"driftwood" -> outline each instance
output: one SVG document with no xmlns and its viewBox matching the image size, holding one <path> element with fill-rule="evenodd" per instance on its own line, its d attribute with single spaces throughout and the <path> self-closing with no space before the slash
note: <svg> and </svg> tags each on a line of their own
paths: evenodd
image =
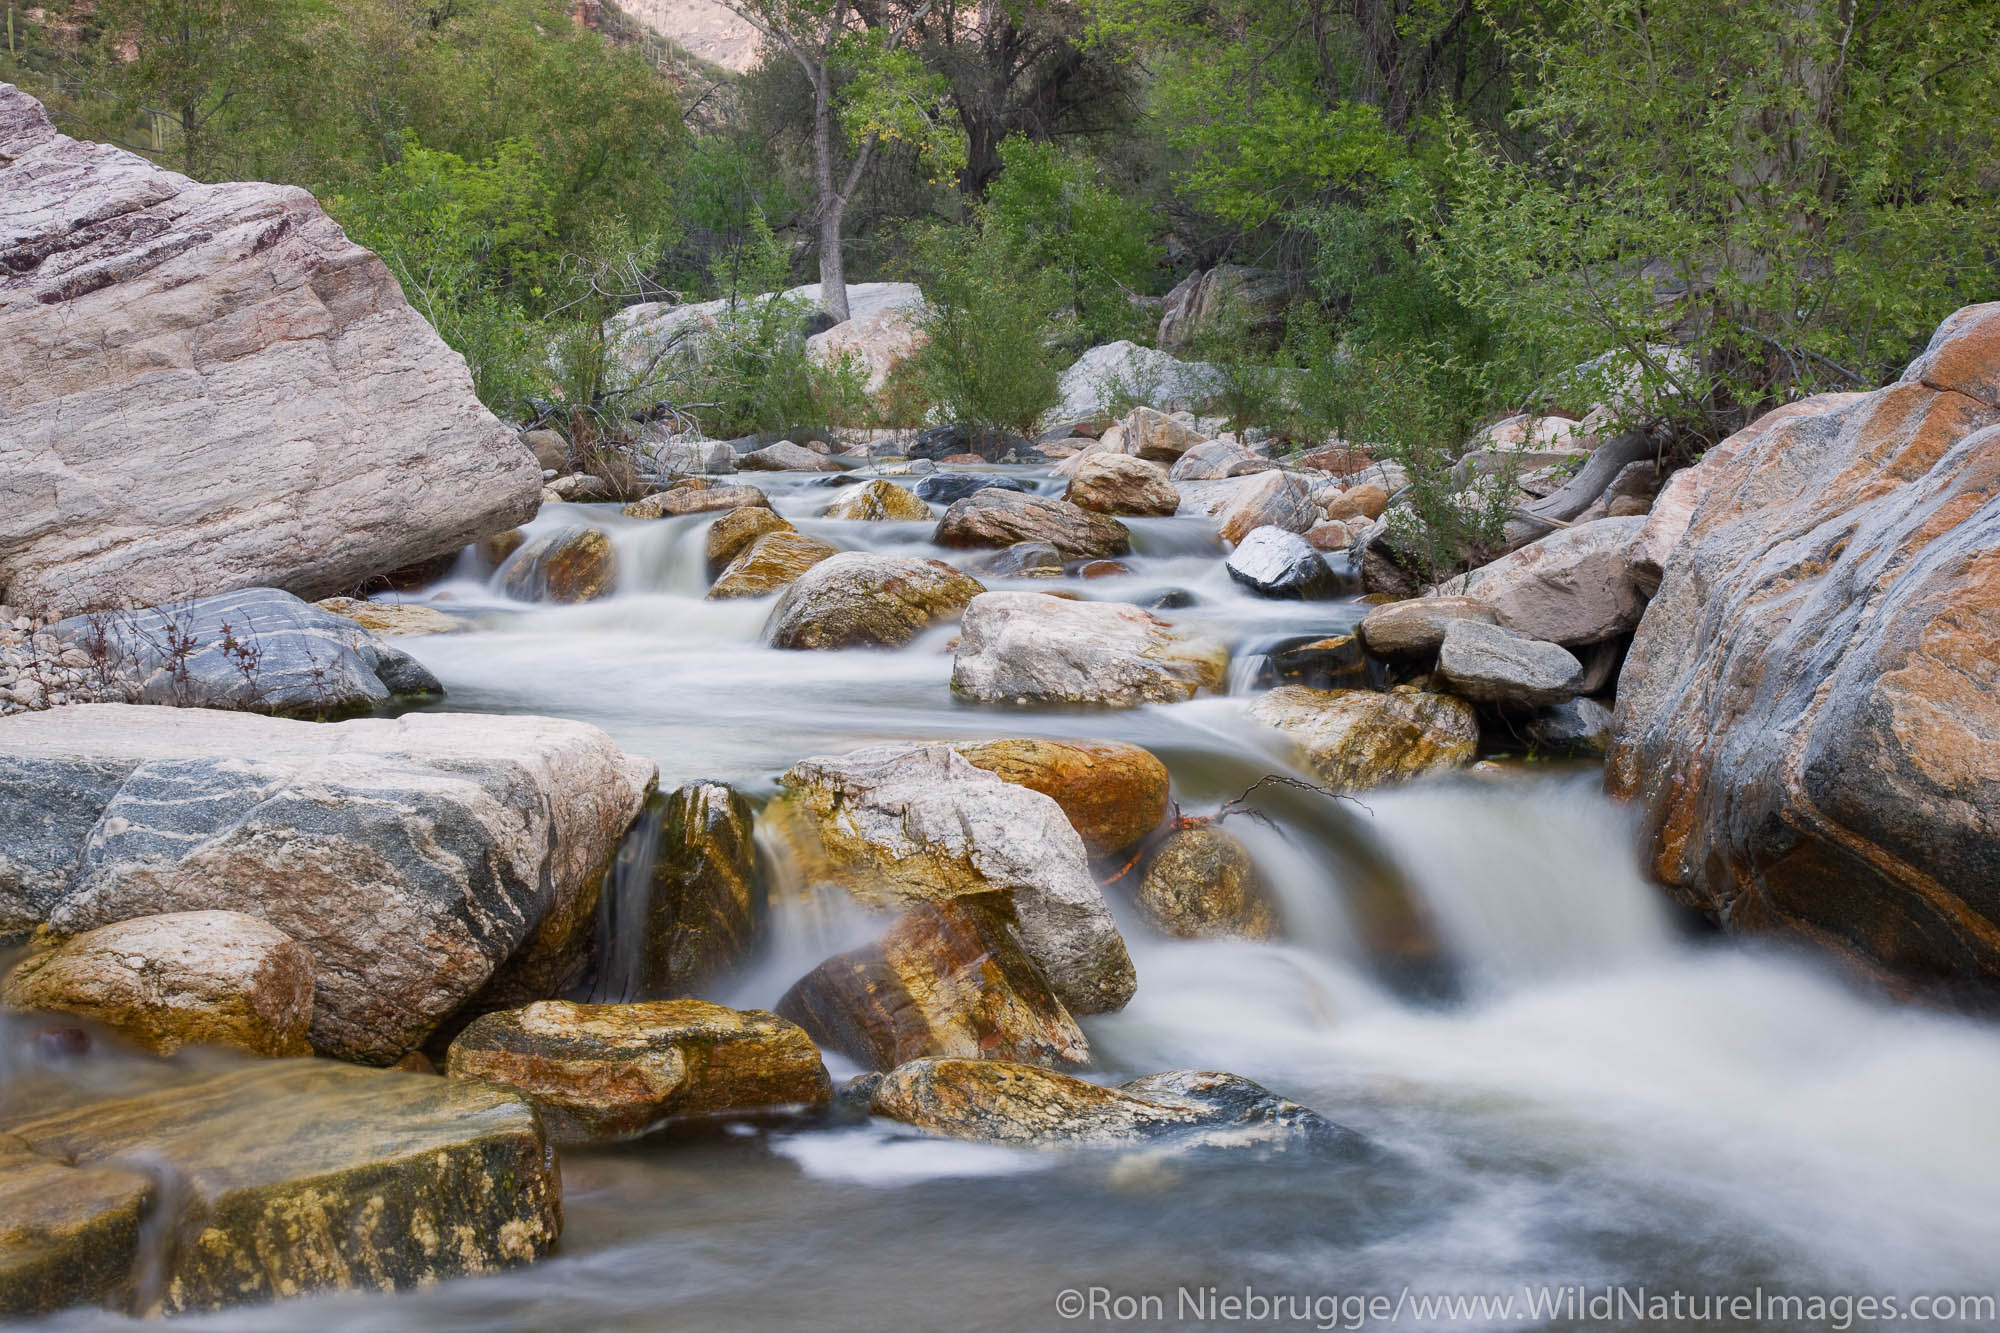
<svg viewBox="0 0 2000 1333">
<path fill-rule="evenodd" d="M 1598 500 L 1622 470 L 1630 464 L 1654 456 L 1657 444 L 1644 432 L 1626 432 L 1605 441 L 1591 455 L 1583 467 L 1566 485 L 1549 495 L 1514 510 L 1515 518 L 1506 526 L 1505 549 L 1511 551 L 1568 524 Z"/>
</svg>

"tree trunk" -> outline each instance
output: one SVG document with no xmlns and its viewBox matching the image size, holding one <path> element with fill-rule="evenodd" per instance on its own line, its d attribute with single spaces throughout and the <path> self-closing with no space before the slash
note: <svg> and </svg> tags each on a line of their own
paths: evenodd
<svg viewBox="0 0 2000 1333">
<path fill-rule="evenodd" d="M 835 322 L 844 322 L 850 318 L 844 275 L 844 260 L 841 233 L 847 199 L 838 190 L 834 177 L 833 149 L 836 129 L 830 103 L 830 75 L 823 61 L 815 78 L 814 154 L 815 184 L 819 200 L 818 211 L 822 307 Z"/>
</svg>

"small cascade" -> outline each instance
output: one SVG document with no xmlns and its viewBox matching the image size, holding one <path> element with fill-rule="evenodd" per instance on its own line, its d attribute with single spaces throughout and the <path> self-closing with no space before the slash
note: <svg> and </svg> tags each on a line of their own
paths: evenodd
<svg viewBox="0 0 2000 1333">
<path fill-rule="evenodd" d="M 639 998 L 656 865 L 665 810 L 665 800 L 657 793 L 648 800 L 621 845 L 599 901 L 596 931 L 596 973 L 588 995 L 594 1003 L 624 1003 Z"/>
</svg>

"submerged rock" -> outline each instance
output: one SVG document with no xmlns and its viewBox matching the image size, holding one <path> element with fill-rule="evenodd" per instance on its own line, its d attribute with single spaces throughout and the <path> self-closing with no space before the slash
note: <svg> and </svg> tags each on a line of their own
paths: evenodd
<svg viewBox="0 0 2000 1333">
<path fill-rule="evenodd" d="M 1081 455 L 1063 498 L 1077 507 L 1098 513 L 1143 516 L 1171 516 L 1177 511 L 1181 498 L 1160 465 L 1124 454 L 1108 453 Z"/>
<path fill-rule="evenodd" d="M 761 506 L 743 506 L 729 510 L 712 522 L 706 535 L 704 548 L 707 567 L 712 578 L 755 541 L 772 532 L 795 532 L 794 525 L 768 508 Z"/>
<path fill-rule="evenodd" d="M 1359 1145 L 1360 1137 L 1238 1075 L 1214 1072 L 1178 1071 L 1153 1075 L 1113 1088 L 1032 1066 L 973 1060 L 919 1060 L 888 1073 L 875 1085 L 869 1107 L 874 1114 L 954 1139 L 1028 1146 L 1138 1147 L 1324 1150 Z"/>
<path fill-rule="evenodd" d="M 831 1102 L 831 1083 L 816 1047 L 797 1026 L 770 1013 L 684 999 L 603 1005 L 547 1001 L 478 1018 L 451 1043 L 445 1071 L 449 1079 L 495 1084 L 521 1093 L 540 1110 L 552 1141 L 569 1145 L 638 1136 L 673 1119 L 821 1107 Z"/>
<path fill-rule="evenodd" d="M 102 1023 L 152 1052 L 170 1056 L 185 1046 L 222 1045 L 264 1056 L 310 1055 L 306 1034 L 312 1016 L 315 963 L 311 954 L 282 931 L 257 918 L 231 911 L 195 911 L 140 917 L 87 931 L 19 962 L 0 987 L 0 1003 L 14 1010 L 63 1012 Z"/>
<path fill-rule="evenodd" d="M 735 556 L 718 576 L 706 595 L 710 601 L 769 595 L 789 586 L 814 566 L 838 554 L 840 549 L 828 542 L 791 530 L 766 532 Z"/>
<path fill-rule="evenodd" d="M 1048 542 L 1068 561 L 1123 555 L 1130 550 L 1129 534 L 1123 525 L 1105 515 L 1092 513 L 1066 501 L 989 488 L 954 503 L 940 520 L 932 540 L 944 547 L 1000 547 L 1026 541 Z"/>
<path fill-rule="evenodd" d="M 434 606 L 410 602 L 385 602 L 346 597 L 325 598 L 314 604 L 320 609 L 353 621 L 372 633 L 392 637 L 412 637 L 463 631 L 472 627 L 471 618 L 464 616 L 455 616 Z"/>
<path fill-rule="evenodd" d="M 766 817 L 790 842 L 806 884 L 841 890 L 868 908 L 896 908 L 998 893 L 1010 901 L 1026 951 L 1072 1014 L 1119 1010 L 1134 992 L 1133 966 L 1101 892 L 1090 873 L 1084 843 L 1053 799 L 978 768 L 947 746 L 875 746 L 836 758 L 813 758 L 793 767 L 781 778 L 782 798 L 767 808 Z"/>
<path fill-rule="evenodd" d="M 1163 933 L 1183 938 L 1229 938 L 1273 939 L 1279 937 L 1279 922 L 1271 891 L 1242 842 L 1220 828 L 1199 825 L 1174 831 L 1162 842 L 1149 861 L 1135 898 L 1142 915 Z"/>
<path fill-rule="evenodd" d="M 620 512 L 629 518 L 656 519 L 699 513 L 726 511 L 744 508 L 769 508 L 768 496 L 760 489 L 750 485 L 700 486 L 684 484 L 645 497 L 622 507 Z"/>
<path fill-rule="evenodd" d="M 8 254 L 0 308 L 0 583 L 15 605 L 70 608 L 157 603 L 236 588 L 270 585 L 310 598 L 330 595 L 525 522 L 539 505 L 540 465 L 518 436 L 480 405 L 463 361 L 410 306 L 382 261 L 350 240 L 304 189 L 254 182 L 202 184 L 120 149 L 66 138 L 25 91 L 0 85 L 0 250 Z"/>
<path fill-rule="evenodd" d="M 1265 597 L 1322 601 L 1345 592 L 1347 583 L 1329 567 L 1322 555 L 1297 533 L 1266 525 L 1249 533 L 1229 556 L 1225 567 L 1234 581 Z"/>
<path fill-rule="evenodd" d="M 577 524 L 532 540 L 511 557 L 502 574 L 503 590 L 511 597 L 529 602 L 581 603 L 606 597 L 617 589 L 617 557 L 609 537 L 598 528 Z"/>
<path fill-rule="evenodd" d="M 1362 690 L 1320 690 L 1285 685 L 1258 698 L 1251 706 L 1250 716 L 1287 734 L 1303 751 L 1311 769 L 1320 779 L 1337 788 L 1351 790 L 1403 782 L 1463 767 L 1474 759 L 1480 730 L 1473 705 L 1454 696 L 1407 689 L 1384 693 Z"/>
<path fill-rule="evenodd" d="M 1005 702 L 1059 702 L 1131 707 L 1147 702 L 1179 702 L 1203 688 L 1219 689 L 1227 672 L 1228 651 L 1217 644 L 1184 635 L 1137 606 L 1123 603 L 1080 602 L 1029 592 L 992 592 L 976 597 L 966 608 L 952 675 L 953 692 L 969 699 Z"/>
<path fill-rule="evenodd" d="M 889 481 L 878 479 L 867 482 L 846 493 L 827 510 L 824 516 L 831 519 L 874 521 L 887 520 L 928 520 L 932 517 L 929 505 L 912 492 Z"/>
<path fill-rule="evenodd" d="M 441 684 L 413 658 L 384 643 L 349 618 L 329 612 L 276 589 L 255 588 L 142 610 L 71 617 L 53 627 L 56 639 L 88 657 L 87 689 L 109 702 L 127 701 L 317 717 L 342 716 L 443 695 Z"/>
<path fill-rule="evenodd" d="M 623 754 L 603 732 L 584 724 L 545 718 L 424 713 L 324 724 L 180 709 L 90 705 L 0 718 L 0 936 L 25 934 L 42 921 L 68 933 L 164 913 L 226 909 L 260 917 L 309 949 L 318 967 L 310 1040 L 321 1053 L 381 1064 L 395 1060 L 484 988 L 502 966 L 567 968 L 573 948 L 587 943 L 601 877 L 653 777 L 653 764 Z"/>
<path fill-rule="evenodd" d="M 1166 767 L 1152 753 L 1131 744 L 1105 740 L 1059 741 L 1039 738 L 954 743 L 953 748 L 977 767 L 1054 799 L 1093 856 L 1104 856 L 1133 846 L 1164 822 L 1169 807 L 1170 781 Z"/>
<path fill-rule="evenodd" d="M 933 624 L 955 617 L 984 589 L 978 581 L 938 560 L 863 552 L 843 552 L 817 562 L 786 589 L 767 623 L 765 636 L 774 648 L 808 650 L 900 646 Z"/>
<path fill-rule="evenodd" d="M 826 960 L 789 989 L 777 1006 L 778 1013 L 801 1026 L 814 1040 L 872 1069 L 885 1070 L 924 1057 L 1004 1060 L 1053 1068 L 1083 1068 L 1090 1063 L 1089 1047 L 1081 1031 L 1028 956 L 1004 917 L 1005 903 L 959 899 L 912 907 L 874 944 Z"/>
<path fill-rule="evenodd" d="M 162 1066 L 122 1070 L 115 1094 L 107 1097 L 89 1081 L 38 1073 L 11 1081 L 0 1098 L 0 1310 L 25 1313 L 83 1301 L 113 1301 L 143 1314 L 149 1301 L 166 1313 L 206 1310 L 323 1290 L 403 1290 L 528 1262 L 547 1253 L 562 1221 L 559 1176 L 534 1110 L 516 1095 L 471 1084 L 315 1060 L 284 1060 L 193 1072 Z"/>
<path fill-rule="evenodd" d="M 1577 696 L 1585 680 L 1584 664 L 1561 646 L 1536 640 L 1501 627 L 1464 618 L 1448 624 L 1438 656 L 1437 679 L 1462 697 L 1507 708 L 1532 709 L 1560 703 Z"/>
</svg>

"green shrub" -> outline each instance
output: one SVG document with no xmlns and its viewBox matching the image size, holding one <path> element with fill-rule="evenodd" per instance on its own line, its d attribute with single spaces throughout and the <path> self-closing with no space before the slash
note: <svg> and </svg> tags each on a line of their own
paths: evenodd
<svg viewBox="0 0 2000 1333">
<path fill-rule="evenodd" d="M 1059 379 L 1069 359 L 1050 343 L 1060 301 L 1046 276 L 1018 267 L 1001 237 L 972 227 L 937 227 L 920 234 L 913 248 L 923 279 L 927 308 L 919 323 L 928 341 L 911 360 L 936 413 L 951 422 L 1004 428 L 1032 436 L 1042 416 L 1060 400 Z"/>
</svg>

